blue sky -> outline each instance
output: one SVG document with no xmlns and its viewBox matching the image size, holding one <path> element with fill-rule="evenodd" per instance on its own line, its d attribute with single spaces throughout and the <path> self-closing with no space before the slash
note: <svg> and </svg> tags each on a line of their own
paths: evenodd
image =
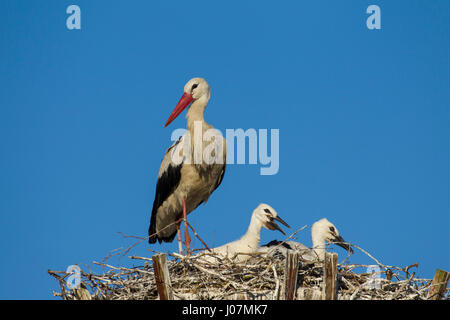
<svg viewBox="0 0 450 320">
<path fill-rule="evenodd" d="M 170 144 L 172 130 L 185 127 L 184 115 L 163 128 L 187 81 L 196 75 L 206 78 L 213 91 L 205 116 L 207 121 L 223 131 L 228 128 L 280 129 L 280 170 L 275 176 L 260 176 L 260 165 L 229 165 L 223 183 L 207 202 L 188 217 L 207 243 L 219 245 L 239 237 L 246 231 L 252 210 L 261 202 L 269 203 L 294 230 L 308 224 L 297 240 L 311 246 L 310 225 L 323 216 L 334 222 L 346 240 L 363 248 L 385 264 L 403 266 L 419 262 L 418 275 L 431 279 L 437 267 L 450 271 L 449 243 L 450 177 L 450 3 L 444 0 L 426 1 L 270 1 L 114 1 L 9 0 L 0 2 L 0 219 L 1 230 L 0 299 L 52 299 L 52 290 L 59 290 L 56 281 L 47 275 L 46 269 L 63 270 L 74 263 L 86 268 L 118 248 L 125 248 L 134 243 L 118 234 L 146 236 L 154 196 L 157 173 L 164 151 Z M 66 29 L 66 8 L 73 3 L 81 7 L 82 30 Z M 381 6 L 381 30 L 368 30 L 366 8 L 372 3 Z M 161 245 L 138 244 L 129 254 L 151 255 L 147 248 L 164 252 L 177 251 L 177 242 Z M 283 238 L 280 233 L 262 230 L 262 242 Z M 353 263 L 372 263 L 366 256 L 358 252 L 349 259 Z M 110 263 L 132 265 L 126 258 Z M 336 248 L 342 259 L 345 252 Z"/>
</svg>

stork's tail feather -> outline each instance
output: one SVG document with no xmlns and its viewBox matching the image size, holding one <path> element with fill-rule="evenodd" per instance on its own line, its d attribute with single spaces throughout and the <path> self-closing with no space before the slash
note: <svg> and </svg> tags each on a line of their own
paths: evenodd
<svg viewBox="0 0 450 320">
<path fill-rule="evenodd" d="M 148 241 L 150 244 L 156 243 L 157 238 L 158 239 L 157 235 L 152 229 L 152 225 L 151 225 L 148 232 L 149 236 Z"/>
<path fill-rule="evenodd" d="M 148 234 L 149 236 L 148 241 L 150 244 L 154 244 L 157 240 L 159 243 L 166 242 L 172 242 L 174 239 L 177 233 L 176 228 L 174 232 L 168 234 L 165 232 L 166 234 L 162 236 L 160 231 L 158 235 L 158 233 L 156 229 L 156 214 L 152 214 L 152 217 L 150 225 L 148 230 Z"/>
<path fill-rule="evenodd" d="M 156 231 L 156 216 L 154 212 L 155 210 L 155 208 L 153 208 L 152 213 L 150 224 L 148 231 L 149 239 L 148 237 L 148 242 L 151 244 L 156 243 L 157 238 L 158 239 Z M 161 242 L 160 240 L 159 242 Z"/>
<path fill-rule="evenodd" d="M 165 237 L 159 236 L 158 235 L 156 232 L 155 228 L 152 229 L 152 224 L 149 229 L 149 236 L 148 241 L 150 244 L 154 244 L 157 240 L 160 243 L 164 241 L 165 242 L 172 242 L 175 237 L 177 232 L 176 231 L 173 233 Z"/>
</svg>

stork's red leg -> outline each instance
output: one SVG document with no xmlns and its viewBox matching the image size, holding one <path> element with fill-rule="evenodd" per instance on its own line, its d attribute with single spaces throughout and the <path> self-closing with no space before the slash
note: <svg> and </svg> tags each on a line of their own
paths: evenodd
<svg viewBox="0 0 450 320">
<path fill-rule="evenodd" d="M 180 229 L 181 221 L 177 223 L 176 222 L 177 234 L 178 239 L 179 251 L 180 255 L 183 255 L 182 244 L 181 233 Z"/>
<path fill-rule="evenodd" d="M 190 247 L 191 239 L 188 231 L 187 220 L 186 204 L 186 200 L 187 199 L 183 198 L 183 213 L 185 229 L 185 236 L 184 234 L 186 247 L 187 253 L 187 255 L 190 255 L 191 251 L 190 252 Z"/>
</svg>

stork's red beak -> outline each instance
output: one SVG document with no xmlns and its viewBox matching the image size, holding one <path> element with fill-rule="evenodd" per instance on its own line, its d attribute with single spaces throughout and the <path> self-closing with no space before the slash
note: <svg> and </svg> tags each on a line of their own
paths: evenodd
<svg viewBox="0 0 450 320">
<path fill-rule="evenodd" d="M 185 93 L 183 95 L 174 109 L 172 113 L 166 123 L 164 127 L 168 126 L 193 100 L 193 98 L 191 94 Z"/>
</svg>

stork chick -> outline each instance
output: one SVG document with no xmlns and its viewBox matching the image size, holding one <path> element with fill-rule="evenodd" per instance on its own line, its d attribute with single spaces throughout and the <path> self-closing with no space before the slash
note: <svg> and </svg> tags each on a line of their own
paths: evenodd
<svg viewBox="0 0 450 320">
<path fill-rule="evenodd" d="M 213 252 L 223 257 L 227 257 L 239 262 L 244 262 L 250 258 L 252 253 L 256 252 L 259 246 L 260 240 L 260 233 L 262 226 L 270 230 L 277 230 L 285 235 L 282 229 L 274 222 L 277 221 L 289 228 L 291 227 L 278 216 L 277 212 L 270 206 L 266 204 L 260 204 L 253 212 L 248 230 L 240 239 L 213 249 Z M 206 256 L 206 261 L 212 261 L 211 256 Z"/>
<path fill-rule="evenodd" d="M 346 243 L 335 226 L 325 218 L 324 218 L 314 223 L 312 227 L 311 232 L 313 247 L 311 249 L 301 243 L 293 241 L 288 241 L 283 243 L 280 241 L 274 240 L 263 246 L 257 252 L 265 252 L 271 255 L 278 253 L 280 253 L 286 256 L 288 250 L 293 250 L 298 251 L 304 260 L 313 261 L 318 259 L 320 260 L 324 260 L 326 248 L 326 242 L 337 244 L 346 250 L 350 253 L 353 253 L 353 249 Z M 276 249 L 273 247 L 280 245 Z"/>
</svg>

